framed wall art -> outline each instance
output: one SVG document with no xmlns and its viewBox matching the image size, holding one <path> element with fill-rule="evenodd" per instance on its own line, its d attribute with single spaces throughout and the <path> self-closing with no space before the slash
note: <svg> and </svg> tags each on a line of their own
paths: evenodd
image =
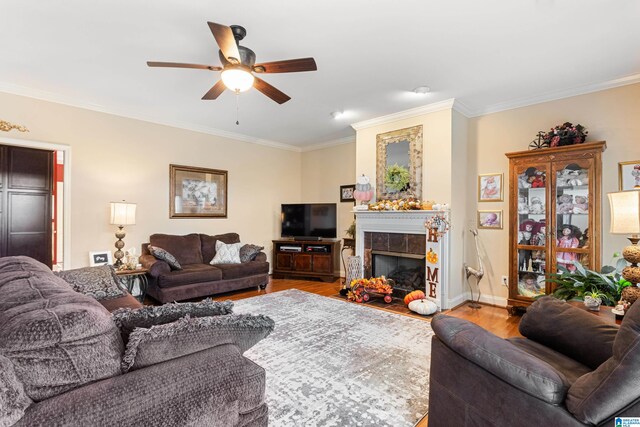
<svg viewBox="0 0 640 427">
<path fill-rule="evenodd" d="M 482 202 L 503 201 L 503 173 L 494 173 L 492 174 L 482 174 L 478 176 L 478 201 Z"/>
<path fill-rule="evenodd" d="M 353 202 L 355 201 L 354 194 L 355 188 L 355 184 L 351 184 L 353 185 L 341 185 L 340 188 L 340 202 Z"/>
<path fill-rule="evenodd" d="M 214 169 L 175 165 L 170 165 L 170 218 L 226 218 L 228 201 L 227 188 L 227 171 Z"/>
<path fill-rule="evenodd" d="M 640 189 L 640 159 L 635 161 L 619 162 L 619 190 L 623 191 L 635 189 Z"/>
<path fill-rule="evenodd" d="M 113 263 L 112 260 L 112 253 L 107 250 L 102 251 L 95 251 L 89 252 L 89 256 L 90 266 L 94 267 L 95 266 L 109 265 Z"/>
<path fill-rule="evenodd" d="M 479 229 L 503 229 L 503 210 L 479 210 L 477 216 L 477 223 Z"/>
</svg>

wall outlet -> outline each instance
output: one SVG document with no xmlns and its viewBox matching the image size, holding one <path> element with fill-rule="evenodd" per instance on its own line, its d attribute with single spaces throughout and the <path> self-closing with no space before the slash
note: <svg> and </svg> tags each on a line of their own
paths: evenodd
<svg viewBox="0 0 640 427">
<path fill-rule="evenodd" d="M 504 275 L 502 277 L 502 285 L 506 287 L 508 287 L 508 276 Z"/>
</svg>

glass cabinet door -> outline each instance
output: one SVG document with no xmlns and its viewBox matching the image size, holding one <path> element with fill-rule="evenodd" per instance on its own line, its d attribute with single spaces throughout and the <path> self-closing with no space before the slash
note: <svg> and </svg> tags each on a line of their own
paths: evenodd
<svg viewBox="0 0 640 427">
<path fill-rule="evenodd" d="M 561 164 L 554 164 L 555 186 L 555 236 L 553 243 L 555 258 L 556 271 L 560 272 L 565 269 L 571 272 L 576 270 L 576 263 L 580 263 L 586 268 L 591 268 L 589 240 L 589 230 L 591 221 L 589 208 L 592 202 L 589 182 L 592 178 L 590 174 L 590 161 L 586 160 L 579 163 L 565 162 Z"/>
<path fill-rule="evenodd" d="M 547 165 L 537 165 L 524 167 L 517 170 L 518 193 L 517 216 L 517 250 L 518 260 L 517 273 L 518 280 L 517 295 L 525 297 L 534 297 L 545 293 L 545 275 L 547 268 L 547 200 L 548 188 Z"/>
</svg>

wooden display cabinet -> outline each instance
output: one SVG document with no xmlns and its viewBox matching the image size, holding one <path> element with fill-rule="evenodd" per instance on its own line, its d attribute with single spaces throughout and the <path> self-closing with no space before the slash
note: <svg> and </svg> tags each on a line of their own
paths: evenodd
<svg viewBox="0 0 640 427">
<path fill-rule="evenodd" d="M 508 311 L 514 313 L 534 302 L 535 296 L 553 293 L 554 285 L 546 280 L 546 274 L 556 272 L 561 267 L 573 272 L 576 260 L 587 268 L 599 270 L 600 266 L 601 214 L 601 156 L 606 147 L 605 141 L 544 149 L 506 153 L 509 160 L 509 256 L 510 261 Z"/>
<path fill-rule="evenodd" d="M 334 282 L 340 275 L 340 264 L 339 260 L 340 250 L 340 240 L 300 241 L 289 239 L 281 239 L 279 240 L 273 240 L 273 258 L 274 266 L 272 274 L 273 278 L 296 277 L 310 277 L 319 278 L 327 282 Z"/>
</svg>

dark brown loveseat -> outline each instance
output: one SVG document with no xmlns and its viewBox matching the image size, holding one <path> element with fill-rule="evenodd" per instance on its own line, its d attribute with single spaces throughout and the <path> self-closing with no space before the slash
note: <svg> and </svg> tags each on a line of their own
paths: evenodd
<svg viewBox="0 0 640 427">
<path fill-rule="evenodd" d="M 265 253 L 260 251 L 252 261 L 238 264 L 221 264 L 213 265 L 209 264 L 216 254 L 216 240 L 227 244 L 240 243 L 240 236 L 236 233 L 229 233 L 211 236 L 196 233 L 182 236 L 163 234 L 154 234 L 150 236 L 150 242 L 142 245 L 142 254 L 140 261 L 145 269 L 149 269 L 147 295 L 163 303 L 175 301 L 179 301 L 242 289 L 256 287 L 265 288 L 269 280 L 269 266 Z M 167 262 L 156 259 L 148 250 L 149 245 L 161 248 L 173 255 L 182 266 L 182 270 L 172 270 Z"/>
</svg>

